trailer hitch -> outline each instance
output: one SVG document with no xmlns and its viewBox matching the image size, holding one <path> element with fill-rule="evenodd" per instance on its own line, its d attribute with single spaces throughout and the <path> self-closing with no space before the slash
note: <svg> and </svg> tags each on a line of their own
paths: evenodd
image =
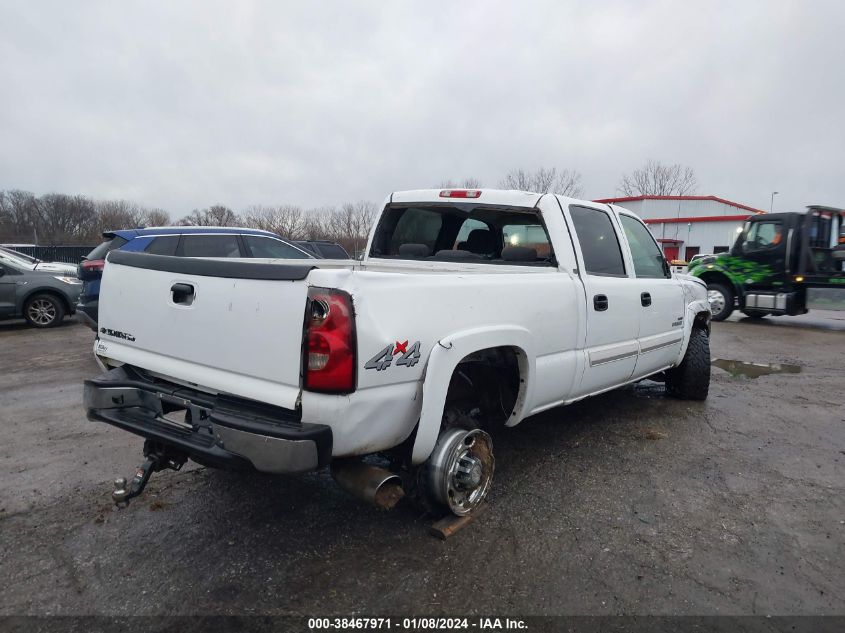
<svg viewBox="0 0 845 633">
<path fill-rule="evenodd" d="M 137 469 L 135 475 L 129 483 L 126 478 L 121 477 L 114 480 L 114 489 L 112 493 L 112 498 L 116 506 L 127 506 L 131 499 L 140 495 L 146 487 L 153 473 L 166 469 L 180 470 L 186 460 L 186 455 L 167 451 L 163 446 L 151 443 L 148 439 L 145 443 L 144 450 L 145 461 Z"/>
</svg>

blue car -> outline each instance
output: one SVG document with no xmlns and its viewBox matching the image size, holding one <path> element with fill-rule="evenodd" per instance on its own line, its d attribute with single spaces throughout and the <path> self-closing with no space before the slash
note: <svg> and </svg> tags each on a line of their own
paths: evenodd
<svg viewBox="0 0 845 633">
<path fill-rule="evenodd" d="M 309 252 L 271 232 L 248 228 L 187 226 L 128 229 L 102 233 L 105 240 L 84 257 L 79 267 L 79 277 L 84 283 L 76 309 L 84 321 L 94 330 L 97 326 L 100 284 L 106 256 L 112 250 L 119 250 L 181 257 L 315 259 Z"/>
</svg>

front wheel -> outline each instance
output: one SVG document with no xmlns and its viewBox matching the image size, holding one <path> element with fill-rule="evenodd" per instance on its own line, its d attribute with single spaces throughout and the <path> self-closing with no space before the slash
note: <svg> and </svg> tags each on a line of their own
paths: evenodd
<svg viewBox="0 0 845 633">
<path fill-rule="evenodd" d="M 680 365 L 671 369 L 666 372 L 666 390 L 669 395 L 682 399 L 705 400 L 709 392 L 710 376 L 710 359 L 709 336 L 706 330 L 702 328 L 694 328 L 691 332 L 688 346 L 684 357 Z"/>
<path fill-rule="evenodd" d="M 713 321 L 723 321 L 732 313 L 734 305 L 734 294 L 731 288 L 721 283 L 710 283 L 707 285 L 708 293 L 708 299 L 710 306 Z"/>
<path fill-rule="evenodd" d="M 23 312 L 24 317 L 30 325 L 39 328 L 44 328 L 53 327 L 61 323 L 65 315 L 65 310 L 61 300 L 54 296 L 49 294 L 37 294 L 27 300 Z"/>
</svg>

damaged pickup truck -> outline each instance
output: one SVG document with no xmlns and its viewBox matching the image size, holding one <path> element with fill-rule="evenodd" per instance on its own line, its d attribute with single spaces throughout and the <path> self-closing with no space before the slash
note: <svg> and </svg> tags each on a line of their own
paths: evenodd
<svg viewBox="0 0 845 633">
<path fill-rule="evenodd" d="M 181 467 L 188 458 L 206 466 L 253 469 L 267 473 L 296 473 L 330 466 L 336 480 L 350 492 L 388 508 L 406 492 L 427 505 L 459 515 L 470 514 L 488 496 L 495 468 L 490 432 L 514 426 L 531 415 L 649 377 L 660 377 L 670 395 L 699 400 L 707 397 L 710 377 L 709 341 L 710 311 L 705 284 L 694 278 L 672 274 L 649 230 L 635 215 L 622 208 L 547 194 L 490 190 L 420 190 L 393 193 L 386 201 L 361 262 L 197 259 L 111 251 L 103 276 L 98 337 L 93 348 L 104 373 L 84 383 L 88 416 L 145 438 L 143 463 L 132 481 L 117 479 L 113 498 L 122 503 L 141 492 L 153 471 Z"/>
</svg>

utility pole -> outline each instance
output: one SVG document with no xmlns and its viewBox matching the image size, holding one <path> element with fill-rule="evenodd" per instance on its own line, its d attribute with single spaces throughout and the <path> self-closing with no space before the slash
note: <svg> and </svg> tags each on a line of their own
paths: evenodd
<svg viewBox="0 0 845 633">
<path fill-rule="evenodd" d="M 770 210 L 770 214 L 773 210 L 773 204 L 774 196 L 779 194 L 778 193 L 780 192 L 774 191 L 771 193 Z"/>
</svg>

